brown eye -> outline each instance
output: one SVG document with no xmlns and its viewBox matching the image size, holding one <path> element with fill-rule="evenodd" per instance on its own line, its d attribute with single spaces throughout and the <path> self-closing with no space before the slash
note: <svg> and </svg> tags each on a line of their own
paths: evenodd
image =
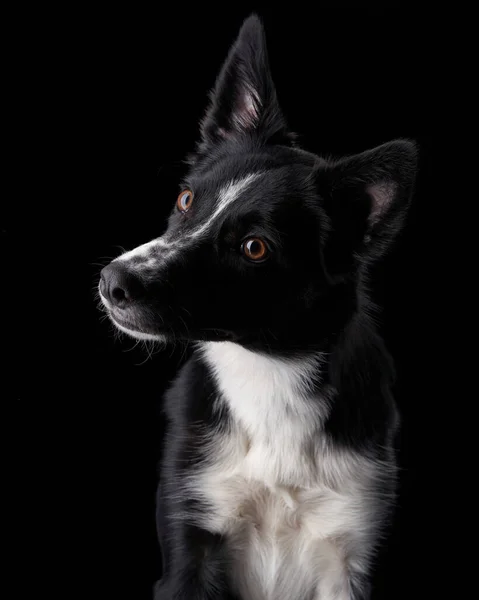
<svg viewBox="0 0 479 600">
<path fill-rule="evenodd" d="M 242 243 L 241 250 L 245 257 L 252 261 L 256 262 L 260 262 L 265 260 L 269 253 L 268 248 L 265 242 L 259 238 L 249 238 Z"/>
<path fill-rule="evenodd" d="M 189 190 L 183 190 L 179 195 L 177 201 L 177 208 L 182 212 L 186 212 L 190 207 L 192 203 L 193 199 L 193 193 Z"/>
</svg>

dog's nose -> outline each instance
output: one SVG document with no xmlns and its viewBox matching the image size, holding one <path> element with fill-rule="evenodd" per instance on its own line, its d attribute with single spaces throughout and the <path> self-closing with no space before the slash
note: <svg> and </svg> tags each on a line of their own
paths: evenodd
<svg viewBox="0 0 479 600">
<path fill-rule="evenodd" d="M 101 270 L 100 287 L 100 292 L 112 305 L 123 308 L 133 301 L 138 299 L 142 296 L 144 289 L 139 278 L 129 271 L 125 265 L 118 261 L 114 261 Z"/>
</svg>

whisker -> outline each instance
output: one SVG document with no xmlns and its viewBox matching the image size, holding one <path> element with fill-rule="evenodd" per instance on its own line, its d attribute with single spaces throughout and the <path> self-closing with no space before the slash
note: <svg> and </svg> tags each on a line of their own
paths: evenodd
<svg viewBox="0 0 479 600">
<path fill-rule="evenodd" d="M 125 349 L 122 351 L 125 353 L 133 351 L 139 344 L 141 340 L 137 340 L 133 346 L 131 348 Z"/>
<path fill-rule="evenodd" d="M 184 310 L 191 318 L 192 316 L 192 315 L 190 311 L 184 307 L 181 307 L 183 311 Z"/>
<path fill-rule="evenodd" d="M 190 332 L 187 324 L 183 318 L 182 318 L 179 314 L 178 317 L 181 321 L 183 324 L 185 328 L 186 333 L 188 337 L 190 336 Z"/>
<path fill-rule="evenodd" d="M 110 262 L 114 260 L 118 257 L 116 256 L 98 256 L 100 257 L 96 257 L 100 260 L 104 260 Z M 106 266 L 105 264 L 104 266 Z"/>
<path fill-rule="evenodd" d="M 150 358 L 151 360 L 151 355 L 148 348 L 147 342 L 144 339 L 143 341 L 143 346 L 146 350 L 147 354 L 146 358 L 141 362 L 136 364 L 135 366 L 141 366 L 146 363 Z"/>
<path fill-rule="evenodd" d="M 180 358 L 180 363 L 182 363 L 186 353 L 189 347 L 189 345 L 188 341 L 185 341 L 183 351 Z"/>
</svg>

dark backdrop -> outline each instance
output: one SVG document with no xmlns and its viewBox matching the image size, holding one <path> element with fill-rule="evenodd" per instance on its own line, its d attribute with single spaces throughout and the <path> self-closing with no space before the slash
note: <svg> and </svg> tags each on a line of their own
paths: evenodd
<svg viewBox="0 0 479 600">
<path fill-rule="evenodd" d="M 55 121 L 54 153 L 47 155 L 49 188 L 59 203 L 41 202 L 43 243 L 54 247 L 52 253 L 36 248 L 36 261 L 48 260 L 48 277 L 35 292 L 52 289 L 59 276 L 63 286 L 55 291 L 58 335 L 45 334 L 31 346 L 33 362 L 47 361 L 35 383 L 37 393 L 28 409 L 30 422 L 40 416 L 51 425 L 52 436 L 42 433 L 34 451 L 46 449 L 59 492 L 55 492 L 43 475 L 32 485 L 29 510 L 48 528 L 49 519 L 36 508 L 42 496 L 51 516 L 64 528 L 61 546 L 71 593 L 84 589 L 86 598 L 150 598 L 152 583 L 162 573 L 154 523 L 154 498 L 164 427 L 161 412 L 162 394 L 184 357 L 181 347 L 150 356 L 131 340 L 115 341 L 111 325 L 101 319 L 93 295 L 101 265 L 119 253 L 160 235 L 177 193 L 183 158 L 193 147 L 209 89 L 243 20 L 254 7 L 264 19 L 273 74 L 284 111 L 305 148 L 330 155 L 357 152 L 397 137 L 414 137 L 420 148 L 420 170 L 415 201 L 405 234 L 379 270 L 375 297 L 384 304 L 383 333 L 397 364 L 399 377 L 396 393 L 403 417 L 400 458 L 402 473 L 397 515 L 375 576 L 375 599 L 431 597 L 431 571 L 424 561 L 439 558 L 434 510 L 437 470 L 430 462 L 432 447 L 440 465 L 442 449 L 436 445 L 437 415 L 431 411 L 432 345 L 429 336 L 432 326 L 429 266 L 435 215 L 443 210 L 441 191 L 441 130 L 447 117 L 440 100 L 448 79 L 444 67 L 444 39 L 438 35 L 434 15 L 399 7 L 377 9 L 289 5 L 272 9 L 225 3 L 216 10 L 171 3 L 152 10 L 128 6 L 55 13 L 54 33 L 40 33 L 45 58 L 38 58 L 33 47 L 29 56 L 41 83 L 34 91 L 50 106 L 48 112 L 37 111 L 46 135 Z M 37 142 L 35 161 L 48 151 Z M 68 318 L 57 316 L 67 305 Z M 40 388 L 44 402 L 36 402 Z M 41 75 L 49 70 L 52 82 Z"/>
</svg>

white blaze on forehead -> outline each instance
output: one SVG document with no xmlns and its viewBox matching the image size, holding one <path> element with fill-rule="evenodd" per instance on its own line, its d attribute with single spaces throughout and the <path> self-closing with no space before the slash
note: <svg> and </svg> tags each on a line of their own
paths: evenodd
<svg viewBox="0 0 479 600">
<path fill-rule="evenodd" d="M 205 223 L 188 235 L 187 238 L 195 238 L 205 233 L 218 216 L 228 208 L 245 190 L 248 186 L 260 176 L 260 173 L 255 173 L 247 176 L 240 180 L 232 181 L 222 188 L 219 193 L 217 202 L 213 213 Z"/>
<path fill-rule="evenodd" d="M 129 259 L 136 258 L 147 258 L 151 250 L 155 248 L 164 247 L 168 246 L 163 238 L 158 238 L 151 241 L 141 245 L 119 256 L 116 260 L 128 261 Z"/>
<path fill-rule="evenodd" d="M 166 235 L 139 246 L 121 255 L 115 260 L 127 261 L 134 258 L 145 259 L 140 268 L 147 267 L 153 267 L 159 262 L 165 261 L 173 256 L 177 250 L 187 247 L 190 240 L 195 240 L 207 232 L 215 221 L 230 205 L 236 201 L 249 185 L 250 186 L 262 173 L 253 173 L 239 180 L 233 180 L 223 187 L 220 191 L 212 214 L 205 222 L 192 231 L 181 238 L 172 238 L 168 239 Z M 159 256 L 155 256 L 155 249 L 163 249 L 164 251 Z"/>
</svg>

